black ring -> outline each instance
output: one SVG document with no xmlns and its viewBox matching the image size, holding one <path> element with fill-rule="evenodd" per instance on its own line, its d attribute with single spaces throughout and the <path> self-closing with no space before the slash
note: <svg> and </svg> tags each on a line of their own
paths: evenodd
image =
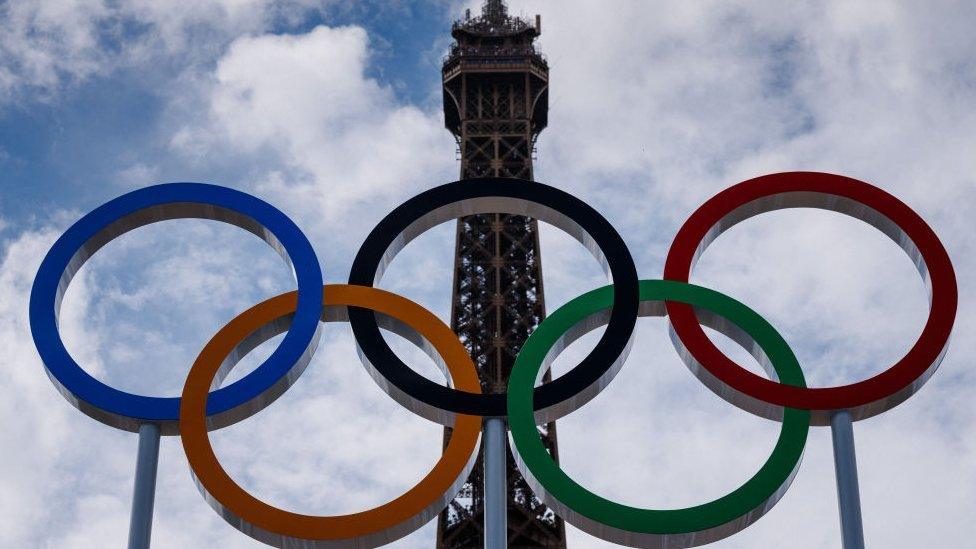
<svg viewBox="0 0 976 549">
<path fill-rule="evenodd" d="M 576 238 L 608 269 L 614 284 L 614 299 L 606 329 L 594 348 L 579 364 L 560 377 L 536 389 L 533 405 L 541 422 L 554 420 L 573 411 L 592 398 L 613 378 L 626 357 L 638 315 L 639 299 L 638 277 L 632 257 L 622 238 L 606 219 L 586 203 L 559 189 L 532 181 L 510 178 L 486 178 L 456 181 L 423 192 L 397 207 L 378 224 L 363 243 L 352 265 L 348 283 L 372 287 L 382 276 L 384 269 L 407 243 L 430 227 L 463 216 L 496 212 L 529 216 L 555 225 Z M 349 319 L 361 358 L 378 384 L 405 407 L 424 417 L 445 425 L 453 424 L 455 414 L 495 417 L 506 416 L 506 394 L 473 394 L 440 385 L 418 374 L 399 359 L 383 338 L 373 313 L 365 309 L 349 307 Z"/>
</svg>

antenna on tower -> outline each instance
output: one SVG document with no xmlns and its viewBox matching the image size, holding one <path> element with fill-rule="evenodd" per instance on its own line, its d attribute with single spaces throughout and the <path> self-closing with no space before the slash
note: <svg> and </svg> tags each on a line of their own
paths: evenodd
<svg viewBox="0 0 976 549">
<path fill-rule="evenodd" d="M 503 0 L 486 0 L 483 5 L 482 10 L 482 16 L 487 19 L 501 20 L 507 17 L 507 7 Z"/>
</svg>

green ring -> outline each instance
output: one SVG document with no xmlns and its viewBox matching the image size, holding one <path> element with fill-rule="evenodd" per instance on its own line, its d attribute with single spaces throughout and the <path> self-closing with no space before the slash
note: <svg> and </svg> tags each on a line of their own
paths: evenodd
<svg viewBox="0 0 976 549">
<path fill-rule="evenodd" d="M 790 485 L 801 460 L 809 428 L 810 411 L 784 408 L 781 431 L 773 452 L 758 472 L 737 490 L 711 502 L 683 509 L 657 510 L 626 506 L 598 496 L 575 482 L 555 463 L 541 442 L 533 413 L 533 388 L 550 351 L 563 349 L 564 335 L 593 328 L 594 322 L 587 322 L 582 330 L 578 327 L 582 321 L 596 317 L 612 307 L 613 285 L 594 290 L 572 300 L 544 320 L 525 343 L 513 367 L 508 387 L 508 416 L 518 467 L 540 498 L 560 516 L 575 526 L 605 540 L 635 547 L 690 547 L 712 542 L 742 530 L 772 508 Z M 793 352 L 775 329 L 758 314 L 734 299 L 709 289 L 676 281 L 644 280 L 640 282 L 640 302 L 661 302 L 665 300 L 686 303 L 718 315 L 746 333 L 765 354 L 782 383 L 802 387 L 806 386 L 802 371 Z M 645 316 L 649 307 L 641 306 Z"/>
</svg>

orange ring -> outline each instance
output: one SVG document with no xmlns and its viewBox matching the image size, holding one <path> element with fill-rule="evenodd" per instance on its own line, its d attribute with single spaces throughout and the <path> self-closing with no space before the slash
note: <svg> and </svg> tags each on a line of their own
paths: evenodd
<svg viewBox="0 0 976 549">
<path fill-rule="evenodd" d="M 215 378 L 232 368 L 237 359 L 260 342 L 287 328 L 287 319 L 295 310 L 297 292 L 289 292 L 262 302 L 233 319 L 210 340 L 194 363 L 184 386 L 179 421 L 182 443 L 195 481 L 208 503 L 232 525 L 255 539 L 275 546 L 328 547 L 376 547 L 399 539 L 428 522 L 453 499 L 466 479 L 476 458 L 481 429 L 481 417 L 457 414 L 451 439 L 437 464 L 418 484 L 394 500 L 367 511 L 341 516 L 312 516 L 289 512 L 269 505 L 251 495 L 233 481 L 220 465 L 208 438 L 208 423 L 206 412 L 208 391 Z M 455 334 L 433 314 L 410 300 L 376 288 L 346 285 L 326 285 L 323 289 L 324 321 L 344 320 L 346 307 L 353 306 L 372 310 L 401 328 L 406 327 L 429 343 L 443 361 L 456 389 L 475 393 L 482 392 L 476 370 L 469 354 Z"/>
</svg>

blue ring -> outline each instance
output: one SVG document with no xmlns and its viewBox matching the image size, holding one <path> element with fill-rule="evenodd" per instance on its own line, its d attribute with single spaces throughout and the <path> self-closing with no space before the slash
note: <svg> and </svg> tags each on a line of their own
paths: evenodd
<svg viewBox="0 0 976 549">
<path fill-rule="evenodd" d="M 298 302 L 291 326 L 277 349 L 256 369 L 231 385 L 211 391 L 208 398 L 207 413 L 214 427 L 228 425 L 246 417 L 268 405 L 290 385 L 306 366 L 318 342 L 322 302 L 323 277 L 318 260 L 308 239 L 290 218 L 271 205 L 251 195 L 221 186 L 197 183 L 171 183 L 146 187 L 115 198 L 94 210 L 72 225 L 54 244 L 42 262 L 31 291 L 29 313 L 32 337 L 49 376 L 68 401 L 93 418 L 123 430 L 136 431 L 141 423 L 158 423 L 164 434 L 177 434 L 180 398 L 143 396 L 120 391 L 103 383 L 84 371 L 70 355 L 64 345 L 58 327 L 58 317 L 62 297 L 71 279 L 84 262 L 104 244 L 134 228 L 165 219 L 204 218 L 230 223 L 250 231 L 269 243 L 293 267 L 298 287 Z"/>
</svg>

